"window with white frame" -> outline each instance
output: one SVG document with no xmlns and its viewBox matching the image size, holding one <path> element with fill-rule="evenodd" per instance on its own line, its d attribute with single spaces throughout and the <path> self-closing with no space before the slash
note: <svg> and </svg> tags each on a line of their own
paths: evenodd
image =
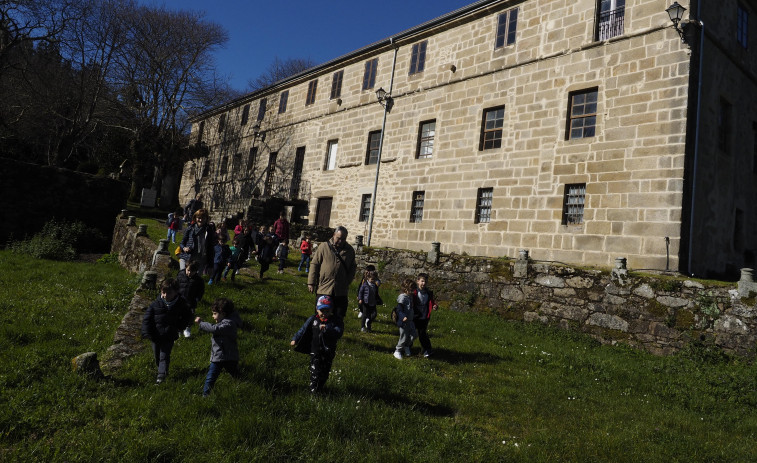
<svg viewBox="0 0 757 463">
<path fill-rule="evenodd" d="M 327 144 L 327 149 L 326 158 L 324 164 L 324 170 L 334 170 L 336 166 L 336 161 L 338 149 L 338 140 L 330 140 Z"/>
<path fill-rule="evenodd" d="M 594 89 L 585 90 L 574 92 L 569 95 L 568 126 L 566 131 L 567 135 L 566 139 L 577 139 L 594 137 L 596 128 L 597 110 L 598 91 L 595 87 Z"/>
<path fill-rule="evenodd" d="M 434 142 L 436 120 L 428 120 L 420 123 L 418 139 L 418 143 L 416 157 L 419 159 L 432 157 Z"/>
<path fill-rule="evenodd" d="M 599 0 L 597 11 L 596 32 L 596 40 L 600 41 L 609 39 L 623 34 L 624 26 L 625 0 Z"/>
</svg>

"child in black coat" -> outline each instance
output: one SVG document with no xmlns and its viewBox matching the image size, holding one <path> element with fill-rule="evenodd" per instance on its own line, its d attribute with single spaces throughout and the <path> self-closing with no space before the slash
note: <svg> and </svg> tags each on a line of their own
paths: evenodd
<svg viewBox="0 0 757 463">
<path fill-rule="evenodd" d="M 199 266 L 196 262 L 191 261 L 184 270 L 179 271 L 176 279 L 179 285 L 179 289 L 180 295 L 186 300 L 191 312 L 193 318 L 194 316 L 196 307 L 203 296 L 205 291 L 205 285 L 203 280 L 197 272 Z M 185 328 L 183 333 L 185 337 L 191 337 L 190 325 Z"/>
<path fill-rule="evenodd" d="M 291 340 L 291 345 L 295 347 L 296 351 L 311 355 L 310 369 L 310 384 L 309 389 L 311 393 L 317 393 L 321 391 L 329 376 L 337 344 L 343 333 L 344 328 L 342 319 L 333 313 L 333 303 L 330 296 L 325 295 L 318 298 L 316 308 L 316 314 L 308 318 Z"/>
<path fill-rule="evenodd" d="M 161 384 L 168 374 L 171 352 L 174 342 L 178 337 L 179 330 L 184 328 L 192 322 L 191 312 L 184 298 L 179 295 L 179 285 L 175 279 L 167 279 L 162 282 L 160 288 L 161 294 L 146 310 L 143 320 L 141 332 L 143 337 L 151 340 L 157 371 L 157 378 L 156 383 Z"/>
</svg>

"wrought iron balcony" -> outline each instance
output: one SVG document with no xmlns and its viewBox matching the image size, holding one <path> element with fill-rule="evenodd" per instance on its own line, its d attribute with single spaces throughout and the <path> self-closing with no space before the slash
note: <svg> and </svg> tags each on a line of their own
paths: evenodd
<svg viewBox="0 0 757 463">
<path fill-rule="evenodd" d="M 621 7 L 616 9 L 600 13 L 598 18 L 597 27 L 597 40 L 601 41 L 609 39 L 623 34 L 624 30 L 624 17 L 625 7 Z"/>
</svg>

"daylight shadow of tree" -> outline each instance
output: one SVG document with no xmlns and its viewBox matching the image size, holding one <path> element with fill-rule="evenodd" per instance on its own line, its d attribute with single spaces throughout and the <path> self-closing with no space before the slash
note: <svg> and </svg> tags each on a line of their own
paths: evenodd
<svg viewBox="0 0 757 463">
<path fill-rule="evenodd" d="M 445 349 L 433 349 L 433 355 L 427 360 L 432 361 L 441 361 L 453 365 L 469 363 L 488 364 L 495 364 L 510 360 L 510 359 L 494 355 L 490 353 L 476 352 L 457 352 Z M 364 340 L 354 341 L 361 344 L 365 348 L 372 351 L 383 352 L 390 354 L 394 351 L 394 344 L 389 348 L 385 345 L 368 342 Z M 412 358 L 420 357 L 417 346 L 412 349 L 415 353 Z"/>
</svg>

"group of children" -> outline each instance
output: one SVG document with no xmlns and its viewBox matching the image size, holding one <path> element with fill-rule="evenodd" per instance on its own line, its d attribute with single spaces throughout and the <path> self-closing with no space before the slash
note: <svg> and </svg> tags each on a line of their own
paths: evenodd
<svg viewBox="0 0 757 463">
<path fill-rule="evenodd" d="M 200 330 L 212 334 L 210 363 L 203 389 L 203 396 L 209 395 L 222 370 L 226 370 L 233 376 L 237 376 L 239 357 L 237 342 L 237 332 L 242 323 L 232 301 L 222 297 L 213 302 L 211 310 L 215 324 L 208 323 L 195 315 L 195 310 L 205 291 L 205 284 L 198 272 L 198 264 L 190 260 L 174 279 L 167 279 L 160 285 L 160 295 L 146 310 L 142 325 L 142 336 L 151 341 L 157 372 L 156 384 L 162 383 L 168 374 L 172 348 L 180 334 L 190 338 L 192 322 L 197 324 Z M 322 296 L 317 299 L 315 314 L 308 318 L 290 341 L 295 350 L 310 355 L 310 391 L 314 393 L 321 391 L 329 376 L 338 341 L 343 336 L 344 324 L 342 318 L 335 314 L 331 296 Z M 420 340 L 424 357 L 429 357 L 433 353 L 427 330 L 432 311 L 438 308 L 432 291 L 427 287 L 429 276 L 421 272 L 415 280 L 407 278 L 402 283 L 393 319 L 399 328 L 399 339 L 393 354 L 397 359 L 412 355 L 411 349 L 416 338 Z M 227 245 L 228 235 L 223 236 L 222 230 L 216 230 L 218 242 L 215 248 L 213 270 L 208 284 L 225 279 L 230 271 L 232 281 L 246 257 L 241 242 L 244 227 L 241 223 L 235 230 L 232 247 Z M 358 289 L 357 298 L 360 310 L 361 332 L 372 332 L 372 322 L 377 317 L 377 306 L 383 304 L 379 289 L 381 282 L 374 266 L 368 264 Z M 272 228 L 261 227 L 257 237 L 257 249 L 251 252 L 261 265 L 260 279 L 268 268 L 275 255 L 279 261 L 279 273 L 282 273 L 288 252 L 287 240 L 280 242 Z M 300 244 L 301 258 L 298 270 L 308 272 L 312 246 L 307 234 Z"/>
<path fill-rule="evenodd" d="M 234 309 L 233 302 L 225 298 L 218 298 L 211 306 L 212 317 L 217 323 L 211 324 L 194 315 L 194 309 L 202 291 L 193 284 L 194 278 L 188 274 L 194 270 L 191 262 L 185 270 L 188 282 L 183 286 L 178 279 L 169 278 L 161 282 L 160 295 L 146 310 L 142 324 L 142 337 L 151 340 L 157 372 L 156 385 L 164 382 L 169 372 L 170 358 L 174 343 L 179 337 L 179 333 L 183 330 L 186 337 L 191 323 L 196 323 L 201 331 L 212 333 L 210 363 L 203 390 L 203 396 L 209 395 L 221 371 L 225 369 L 236 377 L 239 358 L 237 343 L 237 331 L 242 324 L 241 319 Z"/>
<path fill-rule="evenodd" d="M 309 390 L 313 393 L 320 392 L 329 376 L 338 341 L 342 336 L 344 329 L 343 320 L 333 313 L 333 302 L 330 296 L 320 296 L 317 301 L 315 314 L 309 317 L 289 342 L 296 351 L 310 355 L 310 381 Z M 430 357 L 433 353 L 427 330 L 432 311 L 438 309 L 433 293 L 427 286 L 429 275 L 421 272 L 415 281 L 408 278 L 403 281 L 400 295 L 397 300 L 396 323 L 399 328 L 399 339 L 393 355 L 398 359 L 412 355 L 411 348 L 416 337 L 421 341 L 423 357 Z M 370 332 L 372 320 L 376 318 L 376 307 L 382 303 L 379 293 L 380 280 L 374 267 L 369 265 L 365 271 L 358 292 L 358 301 L 360 309 L 361 332 Z"/>
</svg>

